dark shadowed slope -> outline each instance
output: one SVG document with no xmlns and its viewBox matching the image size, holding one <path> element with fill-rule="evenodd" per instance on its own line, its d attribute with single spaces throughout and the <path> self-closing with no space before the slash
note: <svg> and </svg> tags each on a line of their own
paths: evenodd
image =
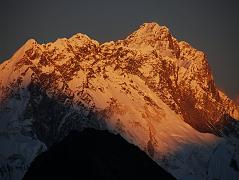
<svg viewBox="0 0 239 180">
<path fill-rule="evenodd" d="M 124 140 L 121 136 L 112 134 L 106 131 L 102 131 L 90 129 L 87 129 L 82 132 L 73 131 L 65 138 L 61 142 L 54 145 L 46 152 L 43 153 L 34 160 L 24 178 L 26 180 L 49 178 L 52 179 L 116 179 L 174 179 L 172 176 L 160 167 L 153 161 L 142 151 L 137 147 Z"/>
</svg>

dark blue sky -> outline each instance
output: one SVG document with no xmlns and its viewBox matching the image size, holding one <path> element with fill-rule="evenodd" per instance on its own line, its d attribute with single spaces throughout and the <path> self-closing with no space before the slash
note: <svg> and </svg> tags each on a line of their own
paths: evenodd
<svg viewBox="0 0 239 180">
<path fill-rule="evenodd" d="M 239 2 L 236 0 L 146 0 L 84 0 L 5 0 L 0 0 L 0 62 L 10 57 L 27 39 L 32 38 L 36 39 L 40 43 L 45 43 L 61 37 L 69 37 L 78 32 L 84 33 L 101 42 L 120 39 L 124 38 L 144 22 L 149 22 L 154 21 L 160 24 L 169 27 L 173 35 L 180 40 L 184 40 L 206 53 L 214 75 L 218 87 L 223 89 L 229 95 L 234 98 L 236 94 L 239 94 L 239 60 L 238 56 L 239 48 Z"/>
</svg>

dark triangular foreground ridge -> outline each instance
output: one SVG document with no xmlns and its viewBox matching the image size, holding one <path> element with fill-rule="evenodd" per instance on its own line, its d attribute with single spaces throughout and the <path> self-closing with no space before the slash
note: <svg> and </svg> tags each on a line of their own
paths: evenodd
<svg viewBox="0 0 239 180">
<path fill-rule="evenodd" d="M 128 143 L 121 137 L 110 133 L 106 131 L 100 131 L 92 129 L 87 129 L 82 132 L 72 132 L 59 143 L 53 145 L 48 151 L 43 153 L 37 157 L 35 159 L 28 170 L 23 180 L 42 179 L 103 179 L 116 179 L 120 180 L 131 179 L 164 179 L 171 180 L 175 179 L 174 177 L 161 168 L 142 151 L 137 147 Z"/>
<path fill-rule="evenodd" d="M 0 148 L 0 179 L 21 179 L 34 157 L 65 137 L 70 131 L 91 128 L 118 133 L 129 142 L 135 144 L 163 168 L 179 179 L 224 179 L 239 180 L 239 174 L 237 168 L 239 161 L 239 107 L 221 91 L 216 86 L 205 54 L 184 41 L 180 41 L 173 37 L 168 28 L 154 23 L 146 23 L 126 38 L 122 40 L 108 42 L 100 44 L 86 35 L 79 33 L 68 39 L 64 38 L 45 44 L 38 44 L 35 40 L 30 40 L 14 54 L 14 56 L 0 65 L 0 144 L 5 148 Z"/>
</svg>

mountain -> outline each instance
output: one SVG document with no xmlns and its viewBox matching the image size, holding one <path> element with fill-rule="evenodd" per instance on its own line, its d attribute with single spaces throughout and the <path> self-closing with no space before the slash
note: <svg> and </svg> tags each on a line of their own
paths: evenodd
<svg viewBox="0 0 239 180">
<path fill-rule="evenodd" d="M 112 134 L 106 131 L 102 131 L 91 129 L 87 129 L 81 132 L 70 132 L 70 134 L 59 143 L 53 145 L 48 150 L 37 157 L 33 162 L 24 177 L 23 180 L 42 179 L 119 179 L 123 180 L 128 179 L 163 179 L 174 180 L 175 178 L 161 168 L 143 152 L 138 147 L 128 143 L 121 136 Z"/>
<path fill-rule="evenodd" d="M 125 39 L 101 44 L 85 35 L 79 33 L 68 39 L 64 38 L 48 44 L 39 44 L 33 39 L 26 42 L 11 58 L 0 65 L 0 140 L 1 144 L 0 155 L 0 174 L 3 179 L 20 179 L 24 174 L 34 158 L 53 144 L 63 139 L 70 131 L 75 129 L 80 131 L 86 128 L 94 128 L 100 130 L 108 130 L 113 133 L 119 134 L 129 142 L 134 144 L 147 153 L 152 159 L 178 179 L 235 179 L 239 179 L 239 107 L 235 103 L 216 87 L 206 56 L 203 52 L 197 50 L 187 43 L 176 39 L 171 34 L 168 28 L 154 23 L 145 23 Z"/>
</svg>

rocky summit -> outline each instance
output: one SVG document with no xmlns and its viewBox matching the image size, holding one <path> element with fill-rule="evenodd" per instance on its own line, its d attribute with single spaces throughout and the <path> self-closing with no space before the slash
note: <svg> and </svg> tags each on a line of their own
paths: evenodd
<svg viewBox="0 0 239 180">
<path fill-rule="evenodd" d="M 94 128 L 100 130 L 107 130 L 115 134 L 119 134 L 129 142 L 134 144 L 147 153 L 152 159 L 178 179 L 235 179 L 239 179 L 239 107 L 220 90 L 216 86 L 205 54 L 184 41 L 180 41 L 173 37 L 168 28 L 154 23 L 145 23 L 137 30 L 123 40 L 113 41 L 101 44 L 85 35 L 79 33 L 68 39 L 59 39 L 52 43 L 39 44 L 33 39 L 29 40 L 8 60 L 0 64 L 0 178 L 5 179 L 21 179 L 35 157 L 45 151 L 55 143 L 61 141 L 72 130 L 80 131 L 86 128 Z"/>
</svg>

